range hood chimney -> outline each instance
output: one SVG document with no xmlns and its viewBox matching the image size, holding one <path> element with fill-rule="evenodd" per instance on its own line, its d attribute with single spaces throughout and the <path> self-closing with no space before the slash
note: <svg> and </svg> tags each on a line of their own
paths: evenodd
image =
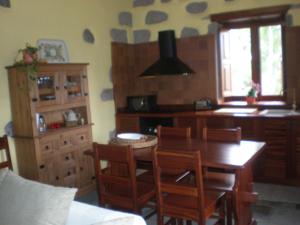
<svg viewBox="0 0 300 225">
<path fill-rule="evenodd" d="M 174 30 L 167 30 L 163 31 L 159 31 L 159 44 L 160 58 L 153 64 L 144 71 L 140 76 L 141 77 L 149 77 L 167 75 L 188 75 L 195 72 L 191 69 L 191 68 L 181 61 L 177 56 L 176 43 L 175 34 Z"/>
</svg>

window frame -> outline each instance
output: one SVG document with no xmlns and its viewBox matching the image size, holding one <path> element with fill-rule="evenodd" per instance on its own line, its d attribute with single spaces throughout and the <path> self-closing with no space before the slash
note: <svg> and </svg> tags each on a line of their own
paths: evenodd
<svg viewBox="0 0 300 225">
<path fill-rule="evenodd" d="M 246 96 L 223 96 L 224 91 L 223 86 L 222 62 L 221 57 L 221 46 L 220 35 L 221 31 L 232 29 L 243 28 L 250 28 L 251 36 L 251 48 L 252 60 L 251 64 L 252 68 L 252 80 L 257 83 L 261 83 L 260 59 L 259 36 L 259 27 L 264 26 L 277 25 L 281 25 L 281 32 L 282 38 L 281 42 L 282 50 L 282 67 L 283 91 L 282 95 L 276 95 L 262 96 L 259 92 L 257 99 L 259 101 L 285 101 L 287 96 L 286 89 L 287 77 L 286 79 L 285 58 L 285 16 L 287 12 L 290 7 L 289 5 L 281 5 L 283 6 L 278 6 L 262 8 L 247 10 L 225 13 L 215 14 L 211 15 L 211 21 L 216 22 L 221 25 L 218 31 L 217 39 L 218 43 L 218 53 L 219 76 L 220 83 L 219 89 L 224 102 L 233 101 L 244 101 Z"/>
</svg>

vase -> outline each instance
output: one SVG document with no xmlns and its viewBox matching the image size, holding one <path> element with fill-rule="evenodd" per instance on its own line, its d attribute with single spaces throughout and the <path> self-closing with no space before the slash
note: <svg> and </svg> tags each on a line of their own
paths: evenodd
<svg viewBox="0 0 300 225">
<path fill-rule="evenodd" d="M 246 99 L 247 104 L 251 105 L 255 103 L 256 102 L 256 98 L 252 96 L 247 96 Z"/>
<path fill-rule="evenodd" d="M 29 64 L 33 63 L 33 61 L 37 60 L 37 53 L 32 53 L 25 50 L 21 53 L 23 53 L 23 60 L 25 64 Z"/>
</svg>

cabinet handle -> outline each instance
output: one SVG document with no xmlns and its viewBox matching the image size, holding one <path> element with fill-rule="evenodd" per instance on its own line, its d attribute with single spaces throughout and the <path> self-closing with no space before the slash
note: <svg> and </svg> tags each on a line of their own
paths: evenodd
<svg viewBox="0 0 300 225">
<path fill-rule="evenodd" d="M 45 149 L 48 150 L 49 148 L 48 144 L 47 146 L 46 144 Z"/>
<path fill-rule="evenodd" d="M 40 169 L 44 169 L 45 167 L 45 165 L 40 165 Z"/>
<path fill-rule="evenodd" d="M 94 180 L 97 178 L 94 176 L 92 176 L 91 179 Z"/>
<path fill-rule="evenodd" d="M 57 177 L 54 179 L 59 180 L 59 176 L 55 176 Z"/>
<path fill-rule="evenodd" d="M 64 145 L 68 145 L 66 144 L 68 143 L 65 139 L 64 144 Z"/>
<path fill-rule="evenodd" d="M 67 174 L 69 177 L 71 174 L 71 172 L 69 170 Z"/>
<path fill-rule="evenodd" d="M 80 171 L 83 171 L 85 169 L 82 167 L 80 167 Z"/>
<path fill-rule="evenodd" d="M 81 136 L 80 139 L 83 140 L 84 140 L 84 136 Z"/>
<path fill-rule="evenodd" d="M 32 98 L 32 102 L 35 102 L 39 99 L 36 98 Z"/>
<path fill-rule="evenodd" d="M 69 160 L 69 157 L 67 156 L 64 158 L 67 160 Z"/>
</svg>

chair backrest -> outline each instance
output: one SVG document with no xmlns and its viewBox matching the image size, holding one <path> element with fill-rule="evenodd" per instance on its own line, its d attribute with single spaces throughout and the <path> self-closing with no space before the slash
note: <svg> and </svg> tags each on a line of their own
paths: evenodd
<svg viewBox="0 0 300 225">
<path fill-rule="evenodd" d="M 95 171 L 99 193 L 99 200 L 101 205 L 109 204 L 113 206 L 118 207 L 125 209 L 137 210 L 137 197 L 136 174 L 136 168 L 132 148 L 129 146 L 111 145 L 107 145 L 95 143 L 93 145 L 94 151 L 95 167 Z"/>
<path fill-rule="evenodd" d="M 158 126 L 157 127 L 157 134 L 158 138 L 167 137 L 185 138 L 191 138 L 191 128 L 189 127 L 165 127 L 160 125 Z"/>
<path fill-rule="evenodd" d="M 201 164 L 201 157 L 200 152 L 186 154 L 182 153 L 176 153 L 164 151 L 157 151 L 153 151 L 154 174 L 156 186 L 157 202 L 157 207 L 159 215 L 165 215 L 170 217 L 192 219 L 204 224 L 204 201 L 203 184 Z M 172 170 L 193 171 L 194 175 L 192 179 L 185 180 L 184 178 L 179 182 L 175 182 L 168 179 L 168 173 Z M 192 198 L 195 203 L 196 207 L 187 208 L 186 204 L 182 204 L 184 200 L 188 201 Z M 174 204 L 170 205 L 166 199 L 167 195 L 174 201 L 180 195 L 179 201 Z"/>
<path fill-rule="evenodd" d="M 7 136 L 5 135 L 2 137 L 0 137 L 0 169 L 3 168 L 7 167 L 12 170 L 13 169 L 12 166 L 11 158 L 10 153 L 8 142 Z M 3 156 L 2 154 L 3 150 L 5 154 L 4 158 L 5 157 L 4 161 L 1 160 L 2 156 Z"/>
<path fill-rule="evenodd" d="M 203 130 L 203 139 L 206 140 L 215 141 L 234 142 L 240 142 L 241 140 L 241 129 L 240 127 L 232 128 L 210 128 L 204 127 Z"/>
</svg>

